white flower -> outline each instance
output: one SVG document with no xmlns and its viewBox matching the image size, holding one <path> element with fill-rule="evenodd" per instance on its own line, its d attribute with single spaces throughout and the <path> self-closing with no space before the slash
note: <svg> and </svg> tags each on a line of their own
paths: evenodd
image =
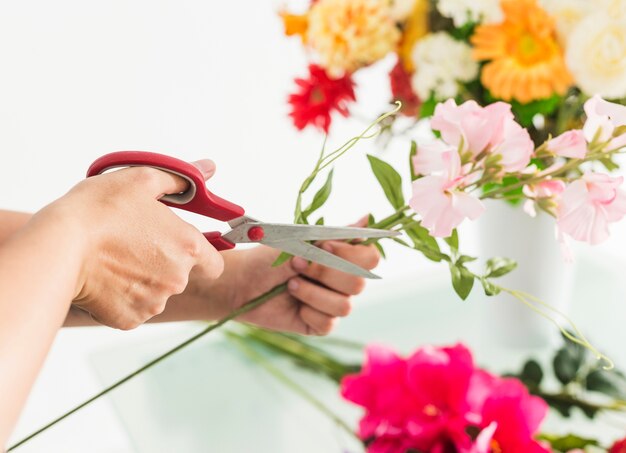
<svg viewBox="0 0 626 453">
<path fill-rule="evenodd" d="M 568 36 L 583 18 L 595 11 L 598 7 L 597 3 L 587 0 L 542 0 L 540 4 L 552 15 L 556 22 L 557 30 L 561 43 L 565 44 Z"/>
<path fill-rule="evenodd" d="M 499 0 L 441 0 L 437 2 L 437 8 L 442 15 L 446 17 L 452 18 L 455 26 L 460 27 L 469 22 L 492 23 L 501 21 L 503 17 Z"/>
<path fill-rule="evenodd" d="M 598 94 L 604 98 L 613 99 L 626 97 L 626 14 L 619 14 L 620 8 L 626 0 L 613 1 L 610 8 L 599 10 L 580 21 L 571 32 L 567 40 L 566 49 L 566 62 L 578 86 L 588 95 Z"/>
<path fill-rule="evenodd" d="M 417 1 L 423 1 L 421 0 L 390 0 L 390 15 L 396 22 L 401 22 L 407 19 L 411 13 L 416 2 Z"/>
<path fill-rule="evenodd" d="M 416 71 L 412 78 L 412 86 L 421 99 L 428 99 L 432 93 L 436 99 L 447 99 L 457 95 L 459 82 L 469 82 L 478 76 L 478 64 L 472 57 L 471 48 L 463 42 L 455 40 L 448 34 L 444 32 L 437 32 L 426 36 L 419 41 L 413 51 L 413 61 Z"/>
</svg>

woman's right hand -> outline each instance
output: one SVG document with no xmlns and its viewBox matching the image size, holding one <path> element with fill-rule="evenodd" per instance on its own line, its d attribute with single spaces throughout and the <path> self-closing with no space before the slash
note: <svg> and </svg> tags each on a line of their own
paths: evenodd
<svg viewBox="0 0 626 453">
<path fill-rule="evenodd" d="M 163 195 L 184 192 L 188 183 L 180 177 L 149 167 L 133 167 L 89 178 L 75 186 L 69 193 L 36 215 L 61 216 L 56 219 L 72 219 L 79 225 L 77 230 L 82 237 L 84 254 L 82 270 L 77 283 L 74 305 L 90 313 L 94 319 L 105 325 L 124 330 L 133 329 L 164 310 L 168 298 L 185 290 L 191 271 L 206 279 L 215 279 L 223 272 L 223 261 L 221 256 L 196 228 L 180 219 L 166 206 L 158 201 Z M 194 163 L 208 180 L 216 170 L 212 161 L 204 160 Z"/>
</svg>

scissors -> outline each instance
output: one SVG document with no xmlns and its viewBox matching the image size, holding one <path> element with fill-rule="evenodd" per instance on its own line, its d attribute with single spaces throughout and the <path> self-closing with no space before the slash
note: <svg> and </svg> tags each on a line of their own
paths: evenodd
<svg viewBox="0 0 626 453">
<path fill-rule="evenodd" d="M 398 232 L 368 228 L 346 227 L 332 227 L 320 225 L 306 225 L 265 223 L 246 216 L 243 208 L 210 192 L 206 187 L 203 175 L 194 165 L 176 158 L 156 153 L 140 151 L 121 151 L 104 155 L 92 163 L 87 172 L 87 178 L 115 168 L 139 166 L 151 167 L 183 177 L 190 184 L 183 193 L 165 195 L 159 200 L 169 206 L 185 210 L 218 220 L 227 222 L 231 229 L 227 233 L 213 232 L 203 233 L 207 240 L 218 250 L 226 250 L 234 248 L 237 243 L 259 243 L 347 273 L 367 278 L 381 278 L 373 273 L 316 246 L 306 241 L 370 238 L 380 238 L 397 236 Z"/>
</svg>

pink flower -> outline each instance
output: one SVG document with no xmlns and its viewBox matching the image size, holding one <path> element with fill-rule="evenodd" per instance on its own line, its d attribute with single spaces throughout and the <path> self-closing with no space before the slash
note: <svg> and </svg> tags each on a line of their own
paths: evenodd
<svg viewBox="0 0 626 453">
<path fill-rule="evenodd" d="M 412 209 L 421 216 L 423 225 L 436 237 L 447 237 L 451 235 L 453 230 L 466 218 L 474 220 L 482 214 L 485 208 L 480 200 L 462 191 L 464 185 L 470 182 L 472 176 L 463 174 L 459 154 L 454 149 L 441 152 L 442 165 L 445 169 L 443 174 L 426 176 L 413 182 L 413 197 L 408 201 Z M 418 162 L 418 169 L 435 168 L 439 165 L 436 159 L 427 158 L 422 163 Z"/>
<path fill-rule="evenodd" d="M 536 217 L 535 201 L 539 201 L 542 205 L 542 207 L 552 213 L 555 207 L 555 203 L 560 195 L 565 190 L 565 183 L 559 180 L 546 180 L 536 184 L 523 186 L 523 191 L 524 195 L 529 198 L 524 205 L 524 211 L 532 217 Z M 551 199 L 552 203 L 546 203 L 546 201 L 550 201 Z"/>
<path fill-rule="evenodd" d="M 621 220 L 626 213 L 626 193 L 619 188 L 623 181 L 623 177 L 611 177 L 605 174 L 593 173 L 587 173 L 580 179 L 573 182 L 562 193 L 557 212 L 557 226 L 560 234 L 566 234 L 577 240 L 597 244 L 607 239 L 609 235 L 608 224 Z"/>
<path fill-rule="evenodd" d="M 478 438 L 483 446 L 487 444 L 486 438 L 491 433 L 491 440 L 488 444 L 490 449 L 483 452 L 488 453 L 493 450 L 511 453 L 546 453 L 552 451 L 533 438 L 538 431 L 541 423 L 547 414 L 548 406 L 542 399 L 529 394 L 525 386 L 518 379 L 504 379 L 496 378 L 493 382 L 493 386 L 485 400 L 481 410 L 483 432 Z"/>
<path fill-rule="evenodd" d="M 491 153 L 500 155 L 501 159 L 498 163 L 505 172 L 515 172 L 523 170 L 530 162 L 534 149 L 534 144 L 527 130 L 523 128 L 513 120 L 506 120 L 503 125 L 501 141 L 493 145 Z"/>
<path fill-rule="evenodd" d="M 626 146 L 626 133 L 612 139 L 616 128 L 622 126 L 626 125 L 626 106 L 606 101 L 599 96 L 595 95 L 585 103 L 584 108 L 587 118 L 583 128 L 584 136 L 590 144 L 594 139 L 604 142 L 610 141 L 609 148 L 613 150 Z"/>
<path fill-rule="evenodd" d="M 455 148 L 440 140 L 437 140 L 430 143 L 418 145 L 416 155 L 412 157 L 413 170 L 416 175 L 428 175 L 434 173 L 446 171 L 446 158 L 443 157 L 448 153 L 456 153 L 456 148 Z"/>
<path fill-rule="evenodd" d="M 582 159 L 586 156 L 588 149 L 583 130 L 570 130 L 552 139 L 547 142 L 547 149 L 558 156 L 573 158 Z"/>
<path fill-rule="evenodd" d="M 514 121 L 510 105 L 502 102 L 497 102 L 484 107 L 479 106 L 475 101 L 469 101 L 457 106 L 454 100 L 450 99 L 446 102 L 437 105 L 431 123 L 432 128 L 439 131 L 443 140 L 447 143 L 457 148 L 462 155 L 468 154 L 473 158 L 480 156 L 485 158 L 484 153 L 502 155 L 500 164 L 505 172 L 513 172 L 521 170 L 527 166 L 534 150 L 534 145 L 527 131 Z"/>
<path fill-rule="evenodd" d="M 461 147 L 460 152 L 468 152 L 473 156 L 477 156 L 489 146 L 501 141 L 503 125 L 507 120 L 513 120 L 513 116 L 510 110 L 510 105 L 501 102 L 495 103 L 483 108 L 472 100 L 466 102 L 458 106 L 453 99 L 449 99 L 445 102 L 437 105 L 431 123 L 432 128 L 440 132 L 443 140 L 454 147 Z"/>
</svg>

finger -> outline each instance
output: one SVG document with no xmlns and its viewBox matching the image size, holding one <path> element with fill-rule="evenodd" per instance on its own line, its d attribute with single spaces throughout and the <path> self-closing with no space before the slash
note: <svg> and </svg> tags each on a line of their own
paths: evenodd
<svg viewBox="0 0 626 453">
<path fill-rule="evenodd" d="M 205 180 L 205 181 L 211 178 L 215 173 L 216 169 L 216 165 L 212 160 L 208 159 L 197 160 L 191 163 L 198 168 L 201 172 Z"/>
<path fill-rule="evenodd" d="M 126 179 L 125 183 L 130 187 L 135 187 L 149 192 L 150 196 L 159 199 L 165 195 L 181 193 L 188 189 L 189 185 L 187 180 L 175 174 L 162 170 L 150 167 L 133 167 L 123 169 L 118 172 L 120 176 Z"/>
<path fill-rule="evenodd" d="M 199 231 L 197 231 L 196 241 L 196 246 L 191 252 L 192 257 L 194 260 L 194 264 L 192 269 L 194 276 L 200 279 L 213 280 L 217 279 L 222 273 L 224 269 L 224 263 L 222 255 L 213 247 Z"/>
<path fill-rule="evenodd" d="M 328 315 L 333 316 L 346 317 L 351 311 L 352 305 L 349 297 L 344 294 L 336 292 L 307 280 L 300 278 L 292 278 L 288 283 L 288 291 L 293 297 L 319 311 Z"/>
<path fill-rule="evenodd" d="M 345 273 L 329 267 L 316 263 L 309 263 L 305 260 L 299 257 L 292 258 L 292 268 L 308 278 L 315 280 L 332 289 L 339 292 L 350 295 L 356 295 L 361 293 L 365 286 L 365 279 L 351 274 Z M 375 268 L 380 258 L 377 250 L 373 246 L 354 245 L 338 242 L 327 242 L 322 245 L 322 248 L 362 267 L 369 270 Z"/>
<path fill-rule="evenodd" d="M 301 319 L 308 325 L 307 334 L 326 335 L 332 331 L 337 322 L 337 318 L 332 317 L 313 308 L 306 304 L 302 304 L 299 310 Z"/>
</svg>

